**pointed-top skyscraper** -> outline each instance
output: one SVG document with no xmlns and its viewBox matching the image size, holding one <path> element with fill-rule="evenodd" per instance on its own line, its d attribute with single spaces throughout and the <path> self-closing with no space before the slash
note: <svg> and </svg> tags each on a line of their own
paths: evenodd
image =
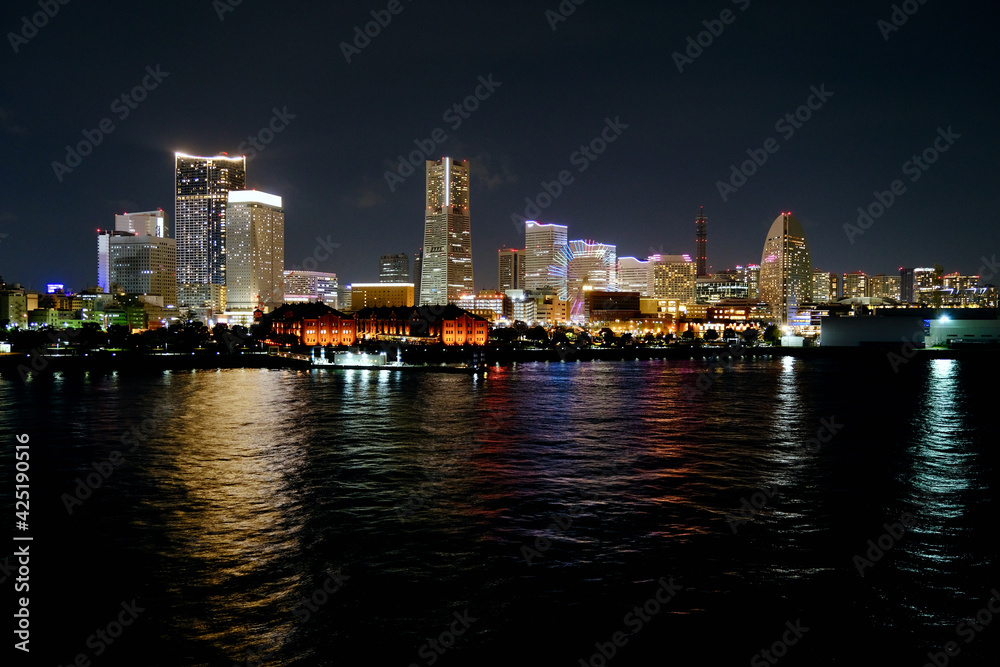
<svg viewBox="0 0 1000 667">
<path fill-rule="evenodd" d="M 443 305 L 457 302 L 462 294 L 474 294 L 469 198 L 469 160 L 456 161 L 446 156 L 437 161 L 427 161 L 425 219 L 419 305 Z"/>
<path fill-rule="evenodd" d="M 696 219 L 696 253 L 697 277 L 707 277 L 707 219 L 704 213 L 703 207 L 701 207 L 699 215 Z"/>
<path fill-rule="evenodd" d="M 774 319 L 782 326 L 795 322 L 801 304 L 813 301 L 813 268 L 809 249 L 801 223 L 790 212 L 783 212 L 772 224 L 768 232 L 763 249 L 760 272 L 760 298 L 770 305 Z"/>
</svg>

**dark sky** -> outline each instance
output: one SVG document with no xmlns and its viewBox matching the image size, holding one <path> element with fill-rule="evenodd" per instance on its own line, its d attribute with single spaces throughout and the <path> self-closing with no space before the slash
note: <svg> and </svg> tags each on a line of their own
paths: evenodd
<svg viewBox="0 0 1000 667">
<path fill-rule="evenodd" d="M 892 3 L 854 0 L 831 2 L 619 2 L 587 0 L 553 30 L 545 11 L 558 11 L 559 1 L 431 2 L 401 0 L 402 10 L 348 64 L 340 46 L 389 2 L 272 2 L 244 0 L 221 19 L 213 0 L 158 2 L 68 2 L 15 53 L 9 33 L 22 30 L 22 17 L 40 11 L 37 1 L 6 0 L 0 13 L 5 40 L 0 49 L 0 170 L 0 276 L 38 288 L 55 281 L 77 290 L 96 283 L 96 228 L 112 226 L 115 212 L 164 208 L 173 222 L 173 151 L 234 154 L 248 136 L 269 125 L 275 108 L 295 116 L 248 165 L 249 186 L 283 196 L 286 213 L 286 267 L 301 267 L 317 248 L 317 237 L 340 246 L 312 269 L 337 272 L 343 282 L 376 281 L 379 254 L 415 251 L 422 244 L 424 168 L 390 191 L 383 174 L 439 128 L 448 136 L 431 154 L 472 161 L 470 193 L 476 287 L 495 287 L 497 248 L 524 243 L 511 218 L 565 169 L 574 179 L 538 218 L 569 225 L 569 236 L 617 244 L 619 256 L 694 252 L 694 219 L 701 205 L 709 218 L 709 262 L 716 270 L 759 260 L 768 224 L 783 210 L 791 210 L 804 224 L 816 266 L 829 271 L 896 272 L 900 266 L 941 266 L 970 274 L 1000 250 L 997 119 L 1000 6 L 993 2 L 926 2 L 886 39 L 877 23 L 893 14 Z M 898 178 L 905 190 L 866 231 L 850 240 L 843 227 Z M 771 137 L 779 149 L 724 202 L 717 185 Z M 115 128 L 60 182 L 52 165 L 106 118 Z M 673 57 L 728 8 L 732 22 L 680 73 Z M 608 117 L 628 126 L 582 173 L 571 154 L 600 135 Z M 475 92 L 481 75 L 501 83 L 455 131 L 443 112 Z M 959 136 L 915 182 L 903 164 L 933 146 L 940 127 Z M 823 86 L 831 94 L 793 134 L 777 123 Z M 147 66 L 169 74 L 133 110 L 112 103 L 147 77 Z"/>
</svg>

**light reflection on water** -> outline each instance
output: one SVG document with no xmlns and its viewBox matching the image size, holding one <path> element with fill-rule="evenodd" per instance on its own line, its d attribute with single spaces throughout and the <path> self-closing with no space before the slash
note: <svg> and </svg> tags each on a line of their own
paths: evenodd
<svg viewBox="0 0 1000 667">
<path fill-rule="evenodd" d="M 144 644 L 159 649 L 140 664 L 230 664 L 266 652 L 265 664 L 335 664 L 331 656 L 361 641 L 404 665 L 417 660 L 416 650 L 454 612 L 472 606 L 481 619 L 463 647 L 478 659 L 509 643 L 537 612 L 564 618 L 567 645 L 592 646 L 616 611 L 648 597 L 648 583 L 670 574 L 684 577 L 689 590 L 671 603 L 671 613 L 694 625 L 665 626 L 696 634 L 749 603 L 758 610 L 744 624 L 748 636 L 798 614 L 904 629 L 918 646 L 924 628 L 948 627 L 957 610 L 991 588 L 964 570 L 971 558 L 984 569 L 996 561 L 984 538 L 983 492 L 992 499 L 996 457 L 987 459 L 979 436 L 986 422 L 981 397 L 969 389 L 974 367 L 943 359 L 899 377 L 877 367 L 785 358 L 736 360 L 719 366 L 702 361 L 527 365 L 492 368 L 487 378 L 368 370 L 294 372 L 245 370 L 71 379 L 28 386 L 24 395 L 0 384 L 0 397 L 18 403 L 21 417 L 44 406 L 67 416 L 35 428 L 39 441 L 67 443 L 51 474 L 67 483 L 146 415 L 165 416 L 81 514 L 62 520 L 82 545 L 107 534 L 143 574 L 132 582 L 154 601 Z M 900 511 L 917 507 L 920 523 L 862 580 L 850 560 Z M 296 612 L 334 569 L 352 577 L 307 623 Z M 726 520 L 746 498 L 765 486 L 778 493 L 734 534 Z M 830 416 L 845 426 L 817 452 L 804 446 Z M 553 545 L 528 566 L 520 550 L 541 537 Z M 103 593 L 109 598 L 133 596 L 124 583 Z M 0 433 L 14 428 L 12 412 L 1 412 Z M 87 563 L 69 564 L 66 587 Z M 816 606 L 832 590 L 843 599 Z M 712 382 L 699 394 L 698 378 L 707 374 Z M 553 524 L 558 515 L 574 517 L 569 526 Z M 832 651 L 815 640 L 817 657 Z"/>
</svg>

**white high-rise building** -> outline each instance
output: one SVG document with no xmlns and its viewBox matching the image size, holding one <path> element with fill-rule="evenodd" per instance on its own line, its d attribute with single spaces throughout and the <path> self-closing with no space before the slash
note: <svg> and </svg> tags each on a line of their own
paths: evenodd
<svg viewBox="0 0 1000 667">
<path fill-rule="evenodd" d="M 640 260 L 634 257 L 619 257 L 618 262 L 618 285 L 620 291 L 638 291 L 641 297 L 654 297 L 654 264 L 648 260 Z"/>
<path fill-rule="evenodd" d="M 427 161 L 425 219 L 419 305 L 441 305 L 457 302 L 462 294 L 474 293 L 471 241 L 469 186 L 469 164 L 467 160 L 457 161 L 446 156 L 437 161 Z"/>
<path fill-rule="evenodd" d="M 552 271 L 557 257 L 567 245 L 567 227 L 563 225 L 544 224 L 534 221 L 526 221 L 525 226 L 524 289 L 537 290 L 550 286 L 561 292 L 565 293 L 565 276 L 554 275 Z"/>
<path fill-rule="evenodd" d="M 259 307 L 267 310 L 277 308 L 283 302 L 284 240 L 284 213 L 281 197 L 257 191 L 229 191 L 227 209 L 226 298 L 228 311 L 251 311 Z"/>
</svg>

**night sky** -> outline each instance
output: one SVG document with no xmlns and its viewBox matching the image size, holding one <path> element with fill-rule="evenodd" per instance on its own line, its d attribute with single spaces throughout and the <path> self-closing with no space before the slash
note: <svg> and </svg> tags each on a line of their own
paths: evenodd
<svg viewBox="0 0 1000 667">
<path fill-rule="evenodd" d="M 7 0 L 0 11 L 2 196 L 0 200 L 0 276 L 36 289 L 55 281 L 77 290 L 96 284 L 96 228 L 113 226 L 114 213 L 164 208 L 173 230 L 173 153 L 235 154 L 280 111 L 290 117 L 248 165 L 248 186 L 283 196 L 286 215 L 285 267 L 332 271 L 345 283 L 377 280 L 379 254 L 416 251 L 423 242 L 424 164 L 391 191 L 384 173 L 398 168 L 398 156 L 433 143 L 431 154 L 472 161 L 470 194 L 476 288 L 496 287 L 498 247 L 523 245 L 523 234 L 510 219 L 565 169 L 574 180 L 537 217 L 569 226 L 569 236 L 616 244 L 619 256 L 645 256 L 653 252 L 694 254 L 694 219 L 702 205 L 709 220 L 709 264 L 716 270 L 759 261 L 767 227 L 781 211 L 790 210 L 803 222 L 817 268 L 839 272 L 896 273 L 900 266 L 941 266 L 948 272 L 974 273 L 1000 249 L 997 121 L 1000 6 L 993 2 L 907 2 L 907 22 L 889 32 L 892 2 L 765 3 L 761 0 L 667 3 L 586 0 L 552 27 L 559 0 L 494 2 L 291 2 L 184 0 L 160 3 L 70 1 L 26 42 L 20 37 L 22 18 L 40 11 L 37 1 Z M 849 240 L 844 228 L 897 179 L 905 190 L 867 230 Z M 771 138 L 778 150 L 724 202 L 718 185 Z M 72 171 L 57 175 L 53 165 L 105 119 L 115 127 Z M 372 10 L 392 18 L 348 63 L 340 43 L 354 41 L 356 27 L 373 21 Z M 604 131 L 608 119 L 619 122 L 618 136 L 591 162 L 573 154 Z M 499 83 L 467 118 L 444 112 L 476 92 L 480 77 Z M 940 128 L 953 137 L 926 172 L 904 164 L 934 145 Z M 676 59 L 705 28 L 703 20 L 722 32 L 679 70 Z M 813 88 L 831 93 L 798 128 L 780 121 L 809 100 Z M 144 80 L 153 88 L 131 110 L 120 99 Z M 328 255 L 316 241 L 340 245 Z"/>
</svg>

